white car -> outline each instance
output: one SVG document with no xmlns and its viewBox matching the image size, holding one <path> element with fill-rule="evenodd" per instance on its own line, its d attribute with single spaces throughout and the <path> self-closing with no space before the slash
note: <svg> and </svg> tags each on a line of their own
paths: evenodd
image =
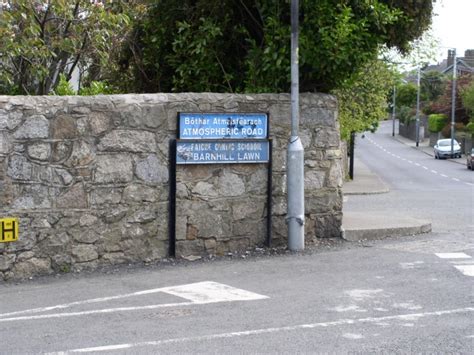
<svg viewBox="0 0 474 355">
<path fill-rule="evenodd" d="M 434 155 L 435 159 L 450 158 L 456 158 L 456 157 L 460 158 L 461 156 L 461 147 L 457 141 L 453 139 L 453 153 L 451 150 L 451 139 L 442 139 L 437 141 L 436 145 L 434 147 Z"/>
</svg>

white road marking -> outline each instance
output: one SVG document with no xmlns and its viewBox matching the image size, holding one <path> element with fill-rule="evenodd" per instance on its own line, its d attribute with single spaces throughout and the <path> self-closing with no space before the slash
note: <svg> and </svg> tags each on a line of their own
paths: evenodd
<svg viewBox="0 0 474 355">
<path fill-rule="evenodd" d="M 409 160 L 406 160 L 411 164 L 413 164 L 413 161 Z"/>
<path fill-rule="evenodd" d="M 365 338 L 364 336 L 360 334 L 350 333 L 344 333 L 342 336 L 347 339 L 356 340 Z"/>
<path fill-rule="evenodd" d="M 414 269 L 417 265 L 421 265 L 425 263 L 422 261 L 416 261 L 414 262 L 407 262 L 399 263 L 402 269 Z"/>
<path fill-rule="evenodd" d="M 415 163 L 416 166 L 422 166 L 418 163 Z"/>
<path fill-rule="evenodd" d="M 445 178 L 448 178 L 448 176 L 444 174 L 441 174 L 439 175 Z"/>
<path fill-rule="evenodd" d="M 474 276 L 474 265 L 470 259 L 472 259 L 471 256 L 466 254 L 462 252 L 455 253 L 435 253 L 436 256 L 443 259 L 456 259 L 450 262 L 454 267 L 467 276 Z"/>
<path fill-rule="evenodd" d="M 344 291 L 345 295 L 346 294 L 350 297 L 358 301 L 366 299 L 370 299 L 374 298 L 378 295 L 383 295 L 384 290 L 382 289 L 353 289 L 355 290 Z"/>
<path fill-rule="evenodd" d="M 431 170 L 432 173 L 437 174 L 438 174 L 438 172 L 434 170 Z"/>
<path fill-rule="evenodd" d="M 410 302 L 402 303 L 396 303 L 392 304 L 392 307 L 395 308 L 410 310 L 419 310 L 423 308 L 422 306 L 414 304 L 413 301 L 408 301 Z"/>
<path fill-rule="evenodd" d="M 0 314 L 0 322 L 43 319 L 68 317 L 119 312 L 134 311 L 163 308 L 187 306 L 198 304 L 206 304 L 222 302 L 258 300 L 269 298 L 266 296 L 239 289 L 226 285 L 210 281 L 205 281 L 196 283 L 177 286 L 152 289 L 114 296 L 92 299 L 47 307 L 30 309 L 21 311 Z M 96 303 L 149 294 L 162 292 L 183 298 L 191 302 L 187 302 L 128 307 L 122 307 L 76 312 L 47 314 L 31 316 L 10 317 L 14 315 L 41 313 L 53 310 L 69 308 L 73 306 Z"/>
<path fill-rule="evenodd" d="M 452 180 L 459 182 L 460 180 L 456 178 L 452 178 Z"/>
<path fill-rule="evenodd" d="M 219 302 L 240 301 L 244 301 L 268 299 L 269 297 L 233 287 L 215 282 L 211 282 L 203 282 L 172 287 L 163 288 L 163 292 L 180 297 L 199 304 L 212 302 L 213 303 Z"/>
<path fill-rule="evenodd" d="M 6 322 L 19 321 L 28 321 L 42 319 L 53 319 L 71 317 L 91 315 L 98 314 L 105 314 L 119 312 L 150 310 L 162 308 L 176 307 L 189 306 L 198 304 L 194 302 L 182 302 L 180 303 L 159 304 L 153 305 L 144 306 L 128 307 L 122 307 L 103 309 L 87 311 L 76 312 L 62 313 L 56 313 L 39 315 L 23 316 L 8 318 L 0 318 L 0 323 Z M 204 302 L 200 304 L 210 303 L 214 303 L 212 302 Z"/>
<path fill-rule="evenodd" d="M 450 261 L 451 264 L 458 265 L 472 265 L 472 262 L 474 262 L 470 259 L 467 259 L 463 260 L 459 260 L 461 261 L 456 260 L 454 261 Z"/>
<path fill-rule="evenodd" d="M 466 182 L 464 183 L 469 186 L 474 186 L 474 184 Z"/>
<path fill-rule="evenodd" d="M 424 166 L 421 166 L 424 168 L 422 169 L 429 170 L 428 167 Z"/>
<path fill-rule="evenodd" d="M 178 344 L 188 342 L 199 342 L 233 338 L 246 336 L 250 336 L 288 331 L 294 331 L 306 329 L 325 328 L 332 326 L 351 325 L 361 323 L 366 323 L 385 324 L 384 321 L 397 320 L 408 321 L 417 320 L 428 317 L 450 315 L 460 313 L 465 313 L 474 312 L 474 307 L 466 307 L 457 309 L 410 314 L 379 317 L 373 317 L 354 319 L 342 319 L 330 322 L 324 322 L 277 327 L 222 333 L 200 336 L 166 339 L 162 340 L 101 346 L 85 348 L 73 349 L 51 353 L 48 355 L 63 355 L 75 353 L 98 352 L 137 348 L 144 347 L 155 347 L 170 344 Z"/>
<path fill-rule="evenodd" d="M 462 252 L 458 252 L 456 253 L 435 253 L 436 256 L 443 259 L 469 259 L 472 257 Z"/>
<path fill-rule="evenodd" d="M 474 277 L 474 265 L 455 265 L 453 266 L 464 274 L 464 275 Z"/>
</svg>

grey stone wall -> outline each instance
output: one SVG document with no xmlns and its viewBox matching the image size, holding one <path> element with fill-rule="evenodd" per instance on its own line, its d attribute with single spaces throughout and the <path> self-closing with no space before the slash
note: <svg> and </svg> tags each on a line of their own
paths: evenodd
<svg viewBox="0 0 474 355">
<path fill-rule="evenodd" d="M 273 141 L 273 238 L 276 243 L 286 243 L 286 185 L 285 175 L 286 145 L 290 130 L 290 95 L 170 94 L 148 95 L 122 95 L 87 97 L 0 97 L 0 217 L 18 217 L 20 221 L 20 234 L 18 242 L 0 243 L 0 279 L 22 278 L 34 275 L 96 268 L 102 265 L 132 262 L 150 262 L 166 257 L 168 253 L 169 140 L 176 137 L 177 112 L 269 112 L 270 134 Z M 220 254 L 262 244 L 265 239 L 267 167 L 261 164 L 177 166 L 177 195 L 176 256 Z M 317 237 L 339 237 L 342 217 L 342 170 L 336 102 L 332 95 L 306 94 L 301 97 L 301 136 L 305 147 L 306 231 L 308 244 Z"/>
<path fill-rule="evenodd" d="M 416 141 L 416 121 L 413 120 L 406 124 L 400 121 L 399 122 L 399 134 L 404 137 Z M 427 116 L 422 115 L 424 116 L 420 116 L 420 132 L 419 130 L 420 137 L 420 141 L 430 137 L 430 133 L 428 129 L 428 121 Z"/>
</svg>

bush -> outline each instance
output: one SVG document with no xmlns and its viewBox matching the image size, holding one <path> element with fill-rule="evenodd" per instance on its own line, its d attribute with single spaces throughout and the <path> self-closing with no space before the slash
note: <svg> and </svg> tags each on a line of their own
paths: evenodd
<svg viewBox="0 0 474 355">
<path fill-rule="evenodd" d="M 474 135 L 474 120 L 472 120 L 467 124 L 466 129 L 466 131 L 470 133 L 472 134 L 470 135 Z"/>
<path fill-rule="evenodd" d="M 92 81 L 89 86 L 81 88 L 78 93 L 79 95 L 84 96 L 102 95 L 115 94 L 119 92 L 113 88 L 103 81 Z"/>
<path fill-rule="evenodd" d="M 451 124 L 449 123 L 444 126 L 441 132 L 442 132 L 443 137 L 447 138 L 451 138 Z M 466 127 L 463 123 L 459 122 L 456 122 L 455 125 L 455 132 L 464 132 L 466 131 Z"/>
<path fill-rule="evenodd" d="M 401 106 L 398 112 L 398 117 L 400 121 L 401 122 L 405 124 L 410 124 L 408 123 L 415 120 L 415 115 L 413 109 L 409 107 L 405 106 Z"/>
<path fill-rule="evenodd" d="M 416 85 L 412 83 L 401 84 L 397 89 L 396 98 L 396 105 L 399 110 L 402 110 L 404 106 L 409 107 L 414 107 L 417 101 L 417 90 L 418 90 Z"/>
<path fill-rule="evenodd" d="M 430 132 L 437 133 L 441 131 L 445 126 L 447 122 L 447 116 L 444 114 L 430 114 L 428 117 L 428 128 Z"/>
<path fill-rule="evenodd" d="M 57 86 L 53 91 L 53 95 L 62 96 L 69 96 L 76 95 L 76 93 L 73 88 L 71 84 L 69 83 L 64 74 L 60 74 L 60 78 L 59 82 Z"/>
</svg>

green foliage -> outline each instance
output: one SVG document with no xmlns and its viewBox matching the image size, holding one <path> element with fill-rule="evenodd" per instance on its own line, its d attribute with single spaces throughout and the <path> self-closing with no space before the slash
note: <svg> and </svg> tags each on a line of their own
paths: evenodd
<svg viewBox="0 0 474 355">
<path fill-rule="evenodd" d="M 444 93 L 447 82 L 446 77 L 442 73 L 435 71 L 424 72 L 421 76 L 420 85 L 420 90 L 423 100 L 430 101 L 435 101 Z"/>
<path fill-rule="evenodd" d="M 470 133 L 472 135 L 474 135 L 474 120 L 471 120 L 466 126 L 466 131 Z"/>
<path fill-rule="evenodd" d="M 470 84 L 466 85 L 466 86 L 462 91 L 461 89 L 461 94 L 462 102 L 464 106 L 470 115 L 471 119 L 471 124 L 473 119 L 474 121 L 474 80 L 472 80 Z"/>
<path fill-rule="evenodd" d="M 125 90 L 138 92 L 175 91 L 288 92 L 290 88 L 290 5 L 288 0 L 181 0 L 161 0 L 149 5 L 145 15 L 136 18 L 134 33 L 129 36 L 126 49 L 118 59 L 119 64 L 115 76 L 115 83 Z M 430 0 L 418 0 L 414 2 L 375 0 L 368 1 L 342 0 L 301 0 L 300 5 L 300 91 L 316 91 L 327 92 L 347 85 L 347 80 L 358 73 L 369 62 L 376 58 L 381 45 L 398 48 L 402 51 L 407 51 L 409 42 L 420 36 L 430 23 L 432 5 Z M 124 73 L 130 80 L 123 80 Z"/>
<path fill-rule="evenodd" d="M 89 96 L 107 94 L 114 94 L 119 93 L 116 89 L 112 87 L 104 81 L 93 81 L 87 86 L 82 88 L 76 93 L 72 86 L 66 79 L 65 74 L 60 74 L 60 79 L 58 84 L 56 88 L 52 94 L 59 96 L 73 96 L 71 95 Z"/>
<path fill-rule="evenodd" d="M 386 64 L 379 60 L 375 60 L 368 63 L 358 74 L 354 80 L 347 81 L 343 87 L 333 92 L 338 98 L 339 104 L 339 115 L 341 130 L 341 139 L 348 140 L 351 132 L 361 132 L 369 130 L 373 131 L 377 128 L 380 120 L 386 118 L 387 101 L 394 83 L 395 76 L 393 72 Z"/>
<path fill-rule="evenodd" d="M 447 138 L 451 138 L 451 124 L 449 123 L 443 127 L 442 132 L 443 137 Z M 467 129 L 465 125 L 461 122 L 456 122 L 455 125 L 455 132 L 465 132 Z"/>
<path fill-rule="evenodd" d="M 460 76 L 456 81 L 455 110 L 455 121 L 462 123 L 465 125 L 469 122 L 469 97 L 470 87 L 474 81 L 474 75 L 470 74 Z M 453 82 L 449 81 L 445 88 L 444 92 L 432 105 L 432 110 L 436 113 L 442 113 L 451 117 L 452 113 L 452 88 Z M 467 92 L 468 100 L 464 100 L 465 92 Z"/>
<path fill-rule="evenodd" d="M 120 93 L 118 90 L 112 87 L 107 83 L 103 81 L 93 81 L 87 86 L 82 88 L 78 91 L 78 95 L 85 96 L 102 95 L 115 94 Z"/>
<path fill-rule="evenodd" d="M 110 64 L 110 56 L 114 49 L 120 46 L 120 42 L 130 22 L 125 10 L 129 6 L 124 2 L 105 2 L 85 0 L 66 1 L 62 0 L 52 0 L 43 2 L 27 0 L 8 1 L 8 7 L 2 3 L 3 8 L 0 12 L 0 82 L 4 83 L 0 88 L 4 93 L 47 94 L 55 90 L 60 81 L 60 75 L 64 73 L 66 80 L 70 80 L 73 71 L 79 67 L 90 69 L 95 66 L 102 67 Z"/>
<path fill-rule="evenodd" d="M 76 93 L 72 86 L 67 80 L 64 74 L 60 74 L 60 79 L 58 84 L 55 89 L 54 88 L 53 94 L 59 96 L 67 96 L 76 95 Z"/>
<path fill-rule="evenodd" d="M 173 91 L 181 91 L 185 90 L 201 92 L 204 91 L 221 91 L 226 89 L 232 91 L 232 87 L 229 82 L 232 80 L 232 75 L 225 72 L 219 57 L 224 55 L 217 50 L 220 42 L 225 41 L 221 27 L 211 19 L 200 18 L 198 24 L 193 24 L 186 21 L 177 23 L 177 33 L 172 43 L 172 51 L 168 56 L 168 61 L 175 69 L 173 77 Z M 219 82 L 222 76 L 224 77 L 224 82 Z M 200 77 L 200 81 L 195 79 Z M 228 86 L 224 85 L 228 82 Z"/>
<path fill-rule="evenodd" d="M 402 84 L 397 87 L 396 98 L 396 105 L 399 112 L 402 107 L 413 107 L 416 105 L 417 95 L 417 86 L 412 83 L 405 83 L 407 84 Z"/>
<path fill-rule="evenodd" d="M 436 133 L 441 131 L 446 124 L 447 122 L 448 117 L 446 115 L 442 114 L 430 114 L 428 117 L 428 128 L 430 132 Z"/>
<path fill-rule="evenodd" d="M 398 117 L 400 121 L 406 125 L 415 120 L 415 112 L 413 108 L 406 106 L 401 106 L 398 111 Z"/>
</svg>

